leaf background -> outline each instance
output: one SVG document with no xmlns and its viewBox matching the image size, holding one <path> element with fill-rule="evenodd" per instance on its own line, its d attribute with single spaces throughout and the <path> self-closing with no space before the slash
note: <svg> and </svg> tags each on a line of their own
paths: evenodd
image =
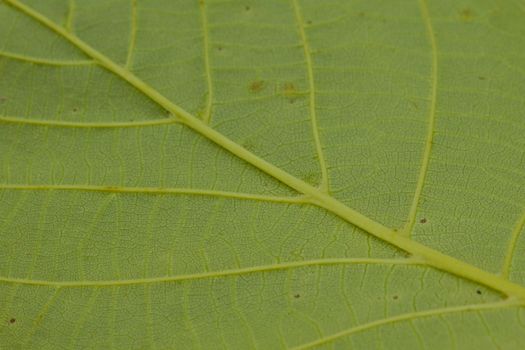
<svg viewBox="0 0 525 350">
<path fill-rule="evenodd" d="M 109 348 L 121 349 L 226 348 L 398 348 L 519 349 L 525 347 L 523 301 L 525 165 L 523 112 L 525 27 L 523 20 L 525 5 L 519 1 L 198 1 L 7 1 L 0 2 L 0 270 L 0 345 L 6 349 Z"/>
</svg>

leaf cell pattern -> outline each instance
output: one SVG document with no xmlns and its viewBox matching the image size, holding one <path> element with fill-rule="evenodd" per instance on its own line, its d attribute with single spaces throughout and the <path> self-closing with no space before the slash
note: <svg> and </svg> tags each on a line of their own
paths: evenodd
<svg viewBox="0 0 525 350">
<path fill-rule="evenodd" d="M 259 349 L 379 349 L 383 348 L 518 349 L 525 348 L 525 125 L 523 121 L 525 81 L 525 6 L 521 1 L 345 0 L 203 0 L 151 1 L 1 0 L 0 5 L 0 321 L 0 343 L 7 348 L 158 349 L 196 348 Z"/>
</svg>

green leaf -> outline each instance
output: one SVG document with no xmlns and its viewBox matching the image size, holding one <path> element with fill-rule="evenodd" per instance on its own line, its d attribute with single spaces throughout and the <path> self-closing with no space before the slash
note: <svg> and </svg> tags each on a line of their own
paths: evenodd
<svg viewBox="0 0 525 350">
<path fill-rule="evenodd" d="M 525 4 L 520 0 L 423 0 L 415 1 L 343 0 L 150 0 L 1 0 L 0 9 L 0 345 L 1 349 L 285 349 L 525 349 L 525 98 Z"/>
</svg>

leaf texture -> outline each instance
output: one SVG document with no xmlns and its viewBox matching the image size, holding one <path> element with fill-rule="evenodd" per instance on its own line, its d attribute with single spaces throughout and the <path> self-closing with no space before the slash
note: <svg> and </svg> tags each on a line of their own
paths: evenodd
<svg viewBox="0 0 525 350">
<path fill-rule="evenodd" d="M 521 349 L 525 347 L 525 98 L 525 5 L 522 1 L 346 0 L 176 0 L 91 0 L 1 0 L 0 9 L 0 348 L 5 349 L 448 349 Z"/>
</svg>

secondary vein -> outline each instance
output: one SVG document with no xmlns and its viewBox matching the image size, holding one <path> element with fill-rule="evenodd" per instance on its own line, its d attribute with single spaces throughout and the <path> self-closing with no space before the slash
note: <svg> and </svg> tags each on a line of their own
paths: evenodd
<svg viewBox="0 0 525 350">
<path fill-rule="evenodd" d="M 145 284 L 173 282 L 223 277 L 291 269 L 312 266 L 360 265 L 370 264 L 379 265 L 415 265 L 424 264 L 420 260 L 408 258 L 388 259 L 362 258 L 336 258 L 332 259 L 319 259 L 255 266 L 235 269 L 168 276 L 119 280 L 83 281 L 53 281 L 30 279 L 0 277 L 0 282 L 29 285 L 48 286 L 60 288 L 73 287 L 105 287 L 131 285 L 141 285 Z"/>
<path fill-rule="evenodd" d="M 207 6 L 204 0 L 199 1 L 199 5 L 201 16 L 202 27 L 203 35 L 203 47 L 204 63 L 206 76 L 207 90 L 206 103 L 203 116 L 203 119 L 206 124 L 210 124 L 211 120 L 212 107 L 213 95 L 213 89 L 211 77 L 211 72 L 209 46 L 209 34 L 207 12 Z"/>
<path fill-rule="evenodd" d="M 511 234 L 511 236 L 505 257 L 501 274 L 503 277 L 508 278 L 509 276 L 513 258 L 516 250 L 518 240 L 522 232 L 525 227 L 525 210 L 522 215 L 518 220 Z"/>
<path fill-rule="evenodd" d="M 74 128 L 124 128 L 139 127 L 170 124 L 174 124 L 178 122 L 175 118 L 166 118 L 146 120 L 141 120 L 129 122 L 78 122 L 58 120 L 50 120 L 34 119 L 5 116 L 0 116 L 0 122 L 16 124 L 22 124 L 44 126 Z"/>
<path fill-rule="evenodd" d="M 129 43 L 127 52 L 126 63 L 125 65 L 126 69 L 130 69 L 133 64 L 133 53 L 135 45 L 136 40 L 137 12 L 137 5 L 136 0 L 131 0 L 131 17 L 130 30 Z"/>
<path fill-rule="evenodd" d="M 324 337 L 312 342 L 303 344 L 293 348 L 293 350 L 303 350 L 312 348 L 336 341 L 344 337 L 360 332 L 388 324 L 421 318 L 425 318 L 442 315 L 465 312 L 471 312 L 501 308 L 523 306 L 523 302 L 511 299 L 507 300 L 489 303 L 464 305 L 451 307 L 440 308 L 415 312 L 410 312 L 370 322 Z"/>
<path fill-rule="evenodd" d="M 23 55 L 13 53 L 4 51 L 0 51 L 0 56 L 15 60 L 27 62 L 33 64 L 45 65 L 58 66 L 76 66 L 91 65 L 96 63 L 92 60 L 58 60 L 34 57 Z"/>
<path fill-rule="evenodd" d="M 263 195 L 247 193 L 234 192 L 215 190 L 210 190 L 190 188 L 169 188 L 147 187 L 102 186 L 90 185 L 49 185 L 51 184 L 39 185 L 7 184 L 0 184 L 0 190 L 17 190 L 50 191 L 54 190 L 71 191 L 105 192 L 110 193 L 126 193 L 131 194 L 135 193 L 157 195 L 193 195 L 204 196 L 221 197 L 237 199 L 274 202 L 295 204 L 300 203 L 308 203 L 306 199 L 300 196 L 294 197 Z"/>
<path fill-rule="evenodd" d="M 437 86 L 438 74 L 438 68 L 437 45 L 434 32 L 427 5 L 426 0 L 419 0 L 421 14 L 425 23 L 428 37 L 431 48 L 431 58 L 432 62 L 431 75 L 431 91 L 430 104 L 427 133 L 424 152 L 417 184 L 410 210 L 408 221 L 402 233 L 409 237 L 411 236 L 416 219 L 417 211 L 421 197 L 422 192 L 428 171 L 433 142 L 433 138 L 435 129 L 436 117 Z"/>
<path fill-rule="evenodd" d="M 313 136 L 322 176 L 321 180 L 320 189 L 325 192 L 328 192 L 329 188 L 328 177 L 328 173 L 321 142 L 319 132 L 316 109 L 316 103 L 315 88 L 313 68 L 310 46 L 308 42 L 304 25 L 304 19 L 299 5 L 297 0 L 292 0 L 292 4 L 300 36 L 303 45 L 305 59 L 306 61 L 309 86 L 309 105 Z"/>
</svg>

